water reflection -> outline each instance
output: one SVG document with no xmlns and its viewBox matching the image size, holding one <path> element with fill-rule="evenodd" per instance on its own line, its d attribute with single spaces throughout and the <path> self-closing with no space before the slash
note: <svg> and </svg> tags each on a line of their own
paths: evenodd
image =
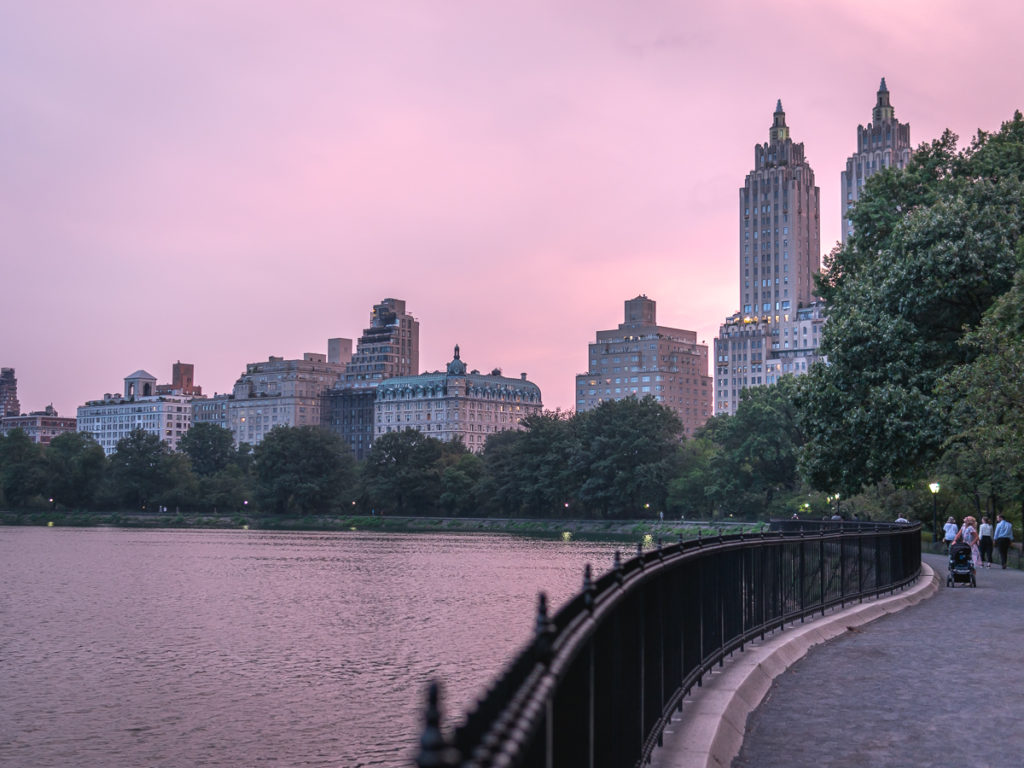
<svg viewBox="0 0 1024 768">
<path fill-rule="evenodd" d="M 464 710 L 530 635 L 537 590 L 547 590 L 555 609 L 580 587 L 584 562 L 593 562 L 596 575 L 608 569 L 616 545 L 566 540 L 549 541 L 489 535 L 274 533 L 255 531 L 149 531 L 108 529 L 0 528 L 0 646 L 5 666 L 0 712 L 6 736 L 0 741 L 0 764 L 21 766 L 220 765 L 405 766 L 419 728 L 420 698 L 430 676 L 445 679 L 447 710 Z"/>
</svg>

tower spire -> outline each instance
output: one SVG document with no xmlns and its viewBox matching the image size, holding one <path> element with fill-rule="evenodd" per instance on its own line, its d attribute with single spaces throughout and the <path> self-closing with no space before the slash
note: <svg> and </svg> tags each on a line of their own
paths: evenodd
<svg viewBox="0 0 1024 768">
<path fill-rule="evenodd" d="M 882 77 L 879 88 L 876 95 L 876 104 L 872 112 L 872 122 L 877 125 L 882 122 L 890 121 L 894 119 L 894 110 L 890 102 L 890 95 L 884 77 Z"/>
<path fill-rule="evenodd" d="M 775 111 L 773 117 L 773 124 L 770 130 L 770 142 L 785 141 L 789 138 L 789 130 L 785 120 L 785 113 L 782 106 L 781 99 L 778 99 Z"/>
</svg>

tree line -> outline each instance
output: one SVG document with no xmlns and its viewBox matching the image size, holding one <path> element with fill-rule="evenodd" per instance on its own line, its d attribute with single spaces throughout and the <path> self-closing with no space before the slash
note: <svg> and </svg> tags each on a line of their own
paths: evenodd
<svg viewBox="0 0 1024 768">
<path fill-rule="evenodd" d="M 821 349 L 829 361 L 774 385 L 744 390 L 735 416 L 714 416 L 689 440 L 673 412 L 650 398 L 612 401 L 584 413 L 547 412 L 525 419 L 522 430 L 493 433 L 480 453 L 409 430 L 382 435 L 360 463 L 337 436 L 321 428 L 275 428 L 259 446 L 234 446 L 229 431 L 207 424 L 194 425 L 174 452 L 146 432 L 132 432 L 109 458 L 87 434 L 68 433 L 42 449 L 17 430 L 0 439 L 0 503 L 11 509 L 55 505 L 72 509 L 134 509 L 160 507 L 201 511 L 257 511 L 267 514 L 363 513 L 561 518 L 720 517 L 751 519 L 797 514 L 893 519 L 899 514 L 928 518 L 941 501 L 942 514 L 1001 513 L 1019 521 L 1024 497 L 1024 122 L 1019 111 L 995 133 L 980 133 L 962 150 L 951 132 L 918 148 L 905 170 L 885 169 L 870 177 L 851 215 L 853 235 L 830 254 L 816 290 L 828 308 Z M 933 498 L 926 486 L 940 481 L 941 493 Z"/>
<path fill-rule="evenodd" d="M 230 431 L 212 424 L 194 424 L 174 452 L 154 435 L 138 429 L 121 440 L 108 458 L 88 433 L 69 433 L 56 437 L 47 447 L 36 445 L 19 429 L 0 439 L 0 501 L 14 509 L 57 507 L 70 510 L 161 510 L 288 515 L 371 513 L 400 515 L 618 519 L 669 516 L 758 518 L 770 507 L 780 512 L 801 487 L 795 474 L 798 439 L 793 430 L 790 384 L 748 394 L 735 417 L 714 417 L 695 439 L 686 440 L 678 417 L 651 397 L 607 402 L 592 411 L 577 414 L 549 411 L 526 418 L 522 430 L 493 433 L 480 454 L 471 453 L 461 442 L 444 442 L 411 429 L 381 435 L 361 463 L 337 435 L 319 427 L 277 427 L 258 446 L 234 446 Z"/>
</svg>

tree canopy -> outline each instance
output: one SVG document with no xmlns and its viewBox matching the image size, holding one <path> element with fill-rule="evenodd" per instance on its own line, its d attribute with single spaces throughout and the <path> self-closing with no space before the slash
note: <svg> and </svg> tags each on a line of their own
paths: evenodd
<svg viewBox="0 0 1024 768">
<path fill-rule="evenodd" d="M 272 429 L 254 450 L 254 468 L 257 497 L 263 508 L 276 513 L 304 514 L 335 511 L 350 503 L 355 484 L 355 463 L 349 447 L 335 434 L 318 427 L 296 427 L 280 426 Z"/>
<path fill-rule="evenodd" d="M 960 343 L 968 332 L 978 328 L 988 308 L 1011 287 L 1021 263 L 1024 222 L 1024 121 L 1019 112 L 995 134 L 980 133 L 965 150 L 956 151 L 956 137 L 950 133 L 916 151 L 905 171 L 887 169 L 872 176 L 851 215 L 854 231 L 846 246 L 832 252 L 818 292 L 829 305 L 821 352 L 828 354 L 828 364 L 815 366 L 799 383 L 798 423 L 808 442 L 801 454 L 801 468 L 813 487 L 852 494 L 889 478 L 898 483 L 913 482 L 938 461 L 954 428 L 937 390 L 941 379 L 956 367 L 971 364 L 978 353 L 974 347 Z"/>
</svg>

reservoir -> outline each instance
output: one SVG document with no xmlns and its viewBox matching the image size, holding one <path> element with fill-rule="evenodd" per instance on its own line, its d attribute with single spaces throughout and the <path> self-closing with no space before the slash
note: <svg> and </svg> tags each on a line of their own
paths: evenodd
<svg viewBox="0 0 1024 768">
<path fill-rule="evenodd" d="M 408 766 L 417 748 L 426 682 L 436 676 L 444 682 L 444 710 L 450 719 L 462 714 L 532 635 L 538 590 L 547 591 L 554 611 L 580 589 L 584 564 L 592 563 L 595 577 L 611 567 L 614 550 L 623 544 L 538 540 L 486 534 L 271 533 L 258 531 L 0 527 L 0 766 L 82 768 L 293 766 Z"/>
</svg>

